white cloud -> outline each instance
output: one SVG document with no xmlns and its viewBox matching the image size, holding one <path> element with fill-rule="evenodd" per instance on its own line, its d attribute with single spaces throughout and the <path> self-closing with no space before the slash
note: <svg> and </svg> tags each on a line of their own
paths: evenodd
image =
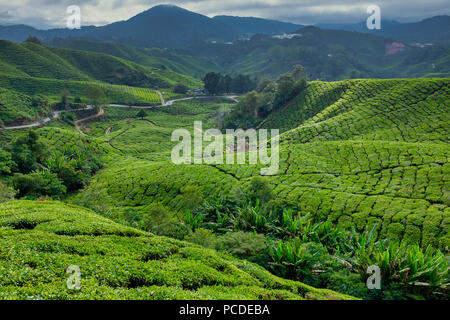
<svg viewBox="0 0 450 320">
<path fill-rule="evenodd" d="M 415 21 L 436 15 L 450 13 L 450 2 L 446 0 L 377 0 L 342 0 L 338 1 L 330 0 L 191 0 L 167 0 L 165 4 L 174 4 L 196 12 L 210 16 L 221 14 L 244 16 L 253 16 L 284 20 L 303 24 L 345 22 L 356 22 L 364 20 L 367 16 L 366 9 L 370 4 L 378 4 L 382 9 L 382 14 L 385 19 L 393 19 L 403 21 Z M 21 23 L 41 27 L 65 27 L 66 9 L 69 5 L 79 5 L 82 10 L 82 25 L 101 25 L 127 19 L 162 2 L 158 0 L 14 0 L 0 0 L 0 23 Z"/>
</svg>

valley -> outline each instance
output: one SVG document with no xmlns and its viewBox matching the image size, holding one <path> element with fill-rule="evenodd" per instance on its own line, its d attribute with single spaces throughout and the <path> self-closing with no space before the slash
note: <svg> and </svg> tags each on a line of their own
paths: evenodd
<svg viewBox="0 0 450 320">
<path fill-rule="evenodd" d="M 383 38 L 384 34 L 329 29 L 264 19 L 221 16 L 211 18 L 172 6 L 158 6 L 125 21 L 100 27 L 39 31 L 22 39 L 22 33 L 2 34 L 13 27 L 0 26 L 0 56 L 0 300 L 43 300 L 449 300 L 450 193 L 450 57 L 448 44 L 443 40 L 427 48 L 408 47 L 403 51 L 388 55 L 386 47 L 396 39 Z M 186 132 L 188 146 L 198 150 L 198 138 L 203 144 L 200 159 L 184 154 L 190 160 L 176 165 L 173 154 L 181 136 L 173 134 L 179 130 Z M 251 145 L 251 130 L 280 132 L 269 138 L 267 149 Z M 367 284 L 369 268 L 375 266 L 380 269 L 382 289 L 373 290 Z M 68 267 L 81 269 L 81 288 L 73 291 L 68 284 Z M 231 130 L 241 129 L 247 136 L 241 149 L 235 147 Z M 142 26 L 164 24 L 163 34 L 144 34 Z M 166 17 L 177 16 L 186 28 L 181 31 L 167 24 Z M 223 142 L 210 154 L 202 154 L 212 137 Z M 391 27 L 385 34 L 410 38 L 403 29 Z M 276 171 L 263 174 L 269 160 L 279 159 Z M 282 39 L 280 33 L 301 34 Z M 427 38 L 433 32 L 424 31 L 420 36 Z"/>
</svg>

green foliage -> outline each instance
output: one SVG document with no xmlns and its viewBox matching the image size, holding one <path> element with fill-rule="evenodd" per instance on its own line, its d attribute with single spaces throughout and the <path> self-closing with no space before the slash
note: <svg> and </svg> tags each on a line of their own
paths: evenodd
<svg viewBox="0 0 450 320">
<path fill-rule="evenodd" d="M 106 96 L 104 92 L 101 88 L 93 86 L 90 86 L 85 89 L 84 96 L 86 96 L 90 104 L 96 107 L 99 107 L 103 105 L 107 104 L 108 101 Z"/>
<path fill-rule="evenodd" d="M 15 164 L 12 160 L 12 156 L 10 152 L 7 151 L 0 148 L 0 174 L 2 175 L 6 175 L 11 173 L 12 169 L 15 165 Z"/>
<path fill-rule="evenodd" d="M 65 194 L 74 192 L 86 185 L 91 176 L 101 168 L 103 162 L 94 146 L 82 143 L 78 145 L 70 144 L 64 144 L 57 146 L 45 143 L 45 139 L 42 139 L 36 131 L 30 131 L 27 133 L 19 136 L 13 141 L 11 146 L 12 154 L 11 161 L 8 161 L 8 153 L 2 152 L 6 157 L 1 162 L 10 172 L 14 172 L 13 184 L 18 191 L 18 197 L 25 197 L 37 198 L 42 195 L 60 197 Z"/>
<path fill-rule="evenodd" d="M 186 213 L 185 218 L 185 224 L 195 231 L 197 229 L 202 226 L 203 222 L 203 217 L 200 215 L 199 214 L 195 215 L 191 213 L 192 212 L 188 210 Z"/>
<path fill-rule="evenodd" d="M 248 128 L 255 127 L 265 118 L 279 109 L 298 95 L 308 87 L 308 83 L 306 78 L 298 79 L 302 69 L 299 65 L 290 73 L 282 74 L 277 81 L 273 82 L 267 79 L 263 79 L 259 84 L 257 90 L 249 93 L 239 103 L 235 109 L 229 113 L 224 121 L 224 128 L 235 127 L 241 127 Z"/>
<path fill-rule="evenodd" d="M 167 210 L 163 205 L 159 204 L 152 204 L 147 208 L 145 213 L 140 221 L 138 225 L 142 229 L 155 234 L 162 236 L 166 236 L 179 239 L 183 239 L 189 231 L 187 227 L 180 223 L 172 213 Z"/>
<path fill-rule="evenodd" d="M 16 193 L 15 190 L 10 187 L 6 185 L 1 181 L 0 182 L 0 203 L 9 201 L 14 199 Z"/>
<path fill-rule="evenodd" d="M 48 102 L 43 96 L 39 95 L 31 97 L 8 89 L 0 88 L 0 118 L 4 125 L 10 125 L 14 120 L 23 121 L 29 121 L 35 119 L 48 113 L 49 109 Z"/>
<path fill-rule="evenodd" d="M 146 114 L 145 110 L 141 109 L 137 114 L 136 117 L 140 118 L 142 120 L 147 116 L 147 112 Z"/>
<path fill-rule="evenodd" d="M 202 192 L 201 188 L 195 186 L 189 185 L 185 187 L 184 187 L 182 191 L 183 198 L 182 203 L 182 207 L 188 210 L 192 210 L 198 207 L 204 200 L 203 192 Z"/>
<path fill-rule="evenodd" d="M 58 198 L 65 194 L 67 190 L 66 188 L 59 179 L 57 175 L 45 170 L 38 171 L 28 174 L 24 174 L 18 173 L 14 175 L 13 182 L 14 188 L 18 190 L 18 198 L 26 197 L 30 199 L 36 199 L 42 195 L 46 195 Z"/>
<path fill-rule="evenodd" d="M 189 89 L 186 85 L 182 84 L 178 84 L 174 87 L 173 91 L 174 93 L 181 94 L 185 94 L 187 93 Z"/>
<path fill-rule="evenodd" d="M 447 258 L 438 250 L 429 246 L 423 249 L 418 245 L 409 245 L 405 242 L 400 243 L 389 241 L 376 241 L 375 227 L 369 232 L 367 232 L 360 236 L 353 235 L 348 242 L 348 247 L 345 251 L 347 257 L 341 258 L 346 261 L 351 269 L 358 273 L 364 278 L 367 276 L 367 270 L 369 266 L 375 265 L 379 267 L 381 271 L 381 276 L 383 280 L 382 285 L 387 287 L 396 284 L 400 284 L 409 290 L 408 295 L 413 298 L 420 296 L 429 299 L 432 297 L 445 297 L 448 293 L 450 267 Z"/>
<path fill-rule="evenodd" d="M 237 232 L 229 232 L 217 238 L 216 248 L 219 250 L 226 251 L 235 256 L 258 264 L 264 266 L 268 266 L 266 265 L 269 258 L 269 247 L 264 236 L 261 234 L 239 231 Z"/>
<path fill-rule="evenodd" d="M 12 201 L 0 205 L 0 282 L 2 286 L 0 293 L 1 299 L 62 299 L 66 300 L 91 299 L 209 299 L 227 298 L 240 299 L 351 299 L 351 297 L 327 290 L 315 289 L 297 282 L 280 279 L 254 264 L 242 261 L 223 254 L 184 242 L 156 236 L 128 227 L 113 222 L 81 207 L 65 205 L 59 202 Z M 65 271 L 70 265 L 79 265 L 82 274 L 80 291 L 67 289 L 67 275 Z"/>
<path fill-rule="evenodd" d="M 217 241 L 217 240 L 213 232 L 213 231 L 207 229 L 203 229 L 199 228 L 201 229 L 195 229 L 195 231 L 186 236 L 185 239 L 186 241 L 200 245 L 206 248 L 214 249 L 216 247 Z"/>
<path fill-rule="evenodd" d="M 250 180 L 250 183 L 248 189 L 248 193 L 251 200 L 255 202 L 258 201 L 262 204 L 264 204 L 272 200 L 273 196 L 272 189 L 267 180 L 264 179 L 260 177 L 255 177 Z"/>
<path fill-rule="evenodd" d="M 239 75 L 237 77 L 233 78 L 227 75 L 225 76 L 219 73 L 211 72 L 204 76 L 203 80 L 205 88 L 208 93 L 213 95 L 227 93 L 234 93 L 239 94 L 246 93 L 252 90 L 256 87 L 256 84 L 251 80 L 249 76 Z"/>
<path fill-rule="evenodd" d="M 74 126 L 75 124 L 76 116 L 74 113 L 64 110 L 59 114 L 59 118 L 64 122 L 70 125 L 70 126 Z"/>
<path fill-rule="evenodd" d="M 28 133 L 20 136 L 14 140 L 11 147 L 12 159 L 15 163 L 19 171 L 25 174 L 32 172 L 34 170 L 38 169 L 47 154 L 47 148 L 44 144 L 39 141 L 39 137 L 35 131 L 29 131 Z"/>
</svg>

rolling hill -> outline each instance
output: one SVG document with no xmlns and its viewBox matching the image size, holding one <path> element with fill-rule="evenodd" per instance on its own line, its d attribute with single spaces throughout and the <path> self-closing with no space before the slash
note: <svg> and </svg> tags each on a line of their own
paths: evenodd
<svg viewBox="0 0 450 320">
<path fill-rule="evenodd" d="M 380 237 L 445 248 L 449 246 L 449 220 L 448 159 L 450 150 L 448 146 L 449 79 L 434 80 L 416 79 L 411 80 L 356 80 L 333 83 L 312 82 L 306 91 L 267 119 L 261 126 L 265 128 L 282 128 L 279 175 L 265 178 L 273 188 L 276 199 L 298 204 L 304 213 L 310 212 L 317 221 L 327 220 L 336 225 L 356 228 L 360 233 L 377 223 Z M 158 144 L 158 161 L 149 161 L 153 149 L 144 149 L 142 143 L 136 144 L 133 138 L 140 130 L 149 130 L 148 136 L 150 140 L 166 131 L 163 127 L 150 127 L 144 125 L 126 129 L 120 120 L 116 120 L 118 139 L 108 139 L 114 146 L 120 146 L 122 152 L 132 157 L 113 164 L 96 176 L 86 191 L 86 196 L 103 194 L 102 202 L 115 212 L 131 207 L 144 209 L 151 203 L 160 203 L 174 210 L 182 210 L 183 190 L 187 185 L 199 185 L 205 197 L 214 199 L 230 192 L 236 186 L 245 187 L 253 177 L 259 175 L 259 167 L 244 165 L 186 165 L 176 166 L 170 163 L 170 152 L 172 145 Z M 157 124 L 169 117 L 158 113 L 149 115 L 147 119 Z M 190 127 L 188 118 L 183 126 Z M 170 130 L 165 135 L 169 138 Z"/>
<path fill-rule="evenodd" d="M 121 43 L 139 47 L 150 47 L 171 48 L 182 47 L 190 43 L 200 41 L 231 41 L 239 37 L 238 32 L 227 25 L 202 15 L 171 5 L 156 6 L 133 17 L 126 21 L 117 22 L 99 27 L 84 27 L 78 30 L 59 29 L 39 30 L 26 26 L 6 26 L 0 27 L 0 38 L 20 42 L 24 41 L 29 35 L 34 35 L 42 39 L 65 38 L 81 38 Z"/>
<path fill-rule="evenodd" d="M 156 86 L 168 88 L 181 82 L 188 86 L 195 87 L 202 85 L 199 81 L 184 75 L 176 73 L 167 68 L 162 70 L 154 67 L 146 67 L 111 55 L 84 51 L 50 47 L 28 41 L 22 44 L 18 44 L 8 41 L 0 40 L 0 60 L 8 67 L 0 72 L 15 75 L 27 75 L 31 77 L 64 80 L 95 80 L 115 84 L 143 87 L 151 87 Z"/>
<path fill-rule="evenodd" d="M 60 300 L 107 299 L 115 300 L 132 299 L 160 300 L 167 299 L 298 299 L 351 299 L 351 297 L 328 290 L 319 290 L 297 282 L 281 279 L 272 275 L 259 266 L 233 258 L 227 255 L 184 242 L 157 236 L 117 224 L 86 209 L 57 202 L 14 201 L 0 205 L 0 280 L 1 286 L 0 299 L 56 299 Z M 67 278 L 66 269 L 76 264 L 81 270 L 81 290 L 71 290 L 67 289 Z"/>
<path fill-rule="evenodd" d="M 273 20 L 251 17 L 246 17 L 228 16 L 222 15 L 213 17 L 213 20 L 220 22 L 227 25 L 234 30 L 238 31 L 241 37 L 250 37 L 256 34 L 279 35 L 285 34 L 289 34 L 304 26 L 297 24 L 284 22 Z"/>
<path fill-rule="evenodd" d="M 98 42 L 73 39 L 55 39 L 46 43 L 52 46 L 70 49 L 102 53 L 110 55 L 134 62 L 141 65 L 160 69 L 166 67 L 175 72 L 191 76 L 199 79 L 209 72 L 214 72 L 219 71 L 220 67 L 212 63 L 205 59 L 199 58 L 189 55 L 180 53 L 174 50 L 155 48 L 141 48 L 133 47 L 121 44 L 106 42 Z"/>
<path fill-rule="evenodd" d="M 305 27 L 294 32 L 293 38 L 277 39 L 267 35 L 256 35 L 248 41 L 239 41 L 231 45 L 216 43 L 203 43 L 190 46 L 182 51 L 191 55 L 204 57 L 232 73 L 241 73 L 262 77 L 277 78 L 280 74 L 292 70 L 295 65 L 300 64 L 305 67 L 305 75 L 312 79 L 331 81 L 348 79 L 371 78 L 432 77 L 447 77 L 450 71 L 450 67 L 448 63 L 449 47 L 445 45 L 439 46 L 429 46 L 424 48 L 412 47 L 406 45 L 398 52 L 391 54 L 388 49 L 394 41 L 376 35 L 338 30 L 327 30 L 314 27 Z"/>
</svg>

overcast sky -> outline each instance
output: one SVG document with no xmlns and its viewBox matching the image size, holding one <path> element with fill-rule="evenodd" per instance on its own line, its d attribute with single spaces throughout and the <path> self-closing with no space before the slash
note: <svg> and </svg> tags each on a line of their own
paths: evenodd
<svg viewBox="0 0 450 320">
<path fill-rule="evenodd" d="M 0 24 L 25 24 L 40 28 L 65 27 L 66 23 L 66 8 L 70 5 L 78 5 L 82 11 L 82 25 L 102 25 L 121 20 L 126 20 L 139 13 L 159 4 L 173 4 L 211 17 L 218 14 L 244 16 L 252 16 L 275 19 L 303 24 L 328 23 L 337 23 L 341 22 L 350 23 L 364 21 L 369 16 L 366 12 L 367 7 L 372 4 L 379 5 L 382 11 L 382 18 L 404 22 L 411 22 L 438 15 L 450 14 L 450 0 L 384 0 L 380 1 L 362 0 L 222 0 L 168 0 L 163 2 L 156 0 L 0 0 Z"/>
</svg>

